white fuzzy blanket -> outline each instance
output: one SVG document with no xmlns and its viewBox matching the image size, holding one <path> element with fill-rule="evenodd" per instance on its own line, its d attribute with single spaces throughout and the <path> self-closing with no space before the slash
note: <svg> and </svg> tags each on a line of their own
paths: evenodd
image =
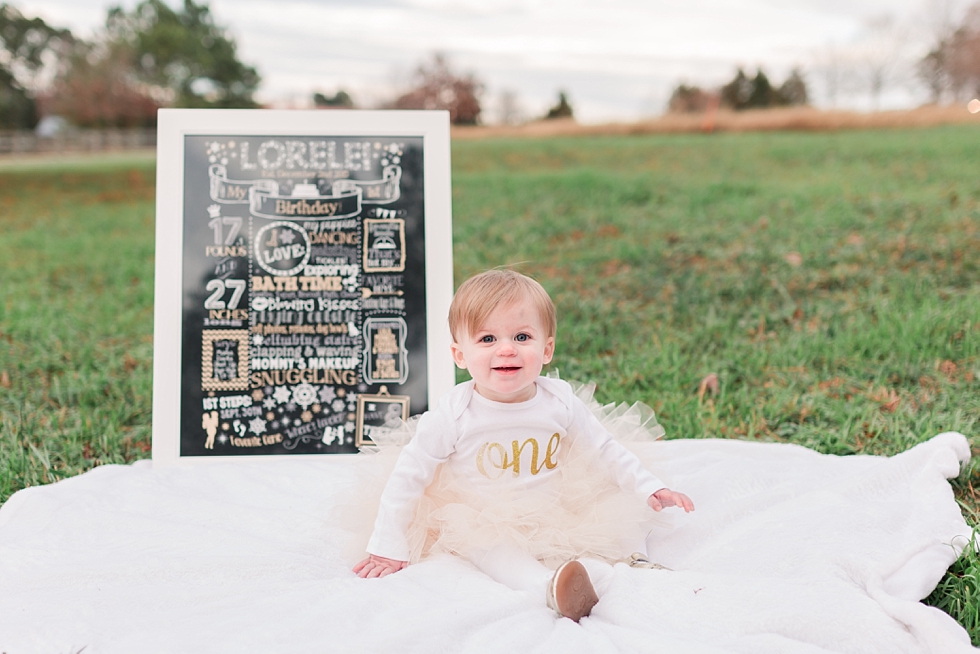
<svg viewBox="0 0 980 654">
<path fill-rule="evenodd" d="M 49 653 L 388 652 L 709 652 L 713 653 L 928 652 L 939 654 L 973 651 L 964 630 L 945 614 L 918 602 L 932 590 L 970 536 L 947 481 L 970 456 L 962 434 L 944 433 L 894 458 L 823 456 L 798 446 L 717 440 L 669 441 L 649 444 L 666 463 L 658 473 L 696 500 L 696 513 L 673 515 L 673 528 L 661 527 L 651 557 L 675 570 L 668 572 L 615 566 L 612 584 L 590 616 L 577 625 L 489 579 L 465 562 L 450 556 L 427 561 L 382 580 L 358 580 L 341 557 L 341 534 L 325 520 L 333 501 L 354 478 L 349 466 L 314 460 L 154 469 L 147 464 L 102 467 L 61 483 L 19 491 L 0 510 L 0 651 L 10 654 Z"/>
</svg>

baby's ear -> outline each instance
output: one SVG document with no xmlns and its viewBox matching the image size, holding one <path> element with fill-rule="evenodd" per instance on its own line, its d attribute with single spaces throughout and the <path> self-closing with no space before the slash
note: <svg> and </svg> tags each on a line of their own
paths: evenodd
<svg viewBox="0 0 980 654">
<path fill-rule="evenodd" d="M 550 363 L 553 357 L 555 346 L 555 341 L 554 337 L 548 337 L 545 346 L 543 354 L 543 363 L 546 364 Z"/>
<path fill-rule="evenodd" d="M 455 341 L 451 346 L 451 350 L 454 361 L 458 368 L 462 369 L 466 369 L 465 357 L 462 350 Z"/>
</svg>

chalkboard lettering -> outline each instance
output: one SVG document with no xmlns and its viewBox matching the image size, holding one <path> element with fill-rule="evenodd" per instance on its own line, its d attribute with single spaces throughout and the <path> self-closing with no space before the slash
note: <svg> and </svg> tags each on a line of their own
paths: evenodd
<svg viewBox="0 0 980 654">
<path fill-rule="evenodd" d="M 426 352 L 423 137 L 291 136 L 188 136 L 184 136 L 182 374 L 180 456 L 355 452 L 389 417 L 427 409 Z M 386 397 L 364 407 L 358 428 L 359 397 L 377 397 L 383 386 Z M 410 378 L 409 361 L 423 362 Z"/>
</svg>

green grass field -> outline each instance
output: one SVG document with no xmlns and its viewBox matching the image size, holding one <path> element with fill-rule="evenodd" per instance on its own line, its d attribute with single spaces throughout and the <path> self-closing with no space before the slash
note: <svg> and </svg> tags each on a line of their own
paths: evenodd
<svg viewBox="0 0 980 654">
<path fill-rule="evenodd" d="M 895 454 L 943 430 L 961 430 L 977 445 L 980 416 L 980 130 L 970 126 L 912 130 L 809 134 L 775 133 L 468 141 L 453 148 L 454 228 L 456 279 L 505 263 L 537 277 L 554 296 L 560 313 L 556 364 L 565 378 L 597 381 L 599 400 L 641 400 L 653 406 L 671 438 L 723 437 L 799 443 L 828 454 Z M 122 463 L 149 456 L 152 350 L 154 179 L 152 162 L 136 160 L 102 166 L 0 167 L 0 502 L 22 487 L 56 481 L 103 463 Z M 957 562 L 928 601 L 954 614 L 980 643 L 980 564 L 974 555 Z M 971 525 L 980 522 L 980 467 L 973 464 L 953 485 Z M 717 394 L 698 387 L 710 372 L 718 377 Z"/>
</svg>

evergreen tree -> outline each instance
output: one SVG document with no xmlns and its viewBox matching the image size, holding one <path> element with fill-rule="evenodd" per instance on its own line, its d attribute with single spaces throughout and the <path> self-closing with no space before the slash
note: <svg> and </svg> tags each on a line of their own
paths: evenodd
<svg viewBox="0 0 980 654">
<path fill-rule="evenodd" d="M 314 106 L 318 108 L 352 108 L 355 106 L 352 98 L 345 90 L 339 90 L 332 96 L 327 96 L 318 92 L 313 95 Z"/>
<path fill-rule="evenodd" d="M 748 109 L 773 107 L 777 106 L 806 104 L 808 95 L 805 81 L 799 69 L 794 69 L 784 83 L 777 88 L 773 86 L 768 77 L 760 68 L 754 78 L 749 78 L 740 67 L 734 78 L 721 88 L 721 104 L 737 111 Z"/>
<path fill-rule="evenodd" d="M 745 108 L 765 108 L 777 104 L 777 96 L 768 78 L 761 69 L 757 69 L 757 73 L 751 84 L 751 90 Z"/>
<path fill-rule="evenodd" d="M 777 94 L 780 104 L 791 105 L 805 105 L 808 101 L 808 93 L 805 81 L 799 68 L 794 68 L 789 76 L 778 89 Z"/>
<path fill-rule="evenodd" d="M 15 129 L 32 128 L 38 123 L 38 114 L 35 101 L 18 82 L 7 68 L 0 66 L 0 129 Z"/>
<path fill-rule="evenodd" d="M 721 104 L 737 111 L 747 108 L 749 101 L 753 94 L 754 88 L 754 82 L 747 76 L 742 68 L 738 68 L 736 75 L 732 81 L 722 87 L 721 92 Z"/>
<path fill-rule="evenodd" d="M 550 108 L 545 117 L 546 119 L 567 118 L 573 118 L 573 109 L 568 100 L 567 94 L 563 91 L 560 91 L 558 95 L 558 101 L 556 105 Z"/>
</svg>

